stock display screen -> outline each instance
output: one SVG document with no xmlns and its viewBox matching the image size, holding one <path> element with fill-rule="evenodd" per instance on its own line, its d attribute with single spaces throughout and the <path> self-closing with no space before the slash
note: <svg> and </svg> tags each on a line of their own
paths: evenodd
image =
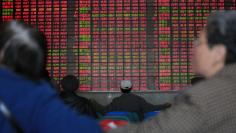
<svg viewBox="0 0 236 133">
<path fill-rule="evenodd" d="M 72 74 L 78 76 L 80 83 L 80 90 L 89 91 L 118 91 L 120 80 L 126 79 L 133 81 L 133 89 L 138 91 L 161 90 L 179 90 L 184 88 L 189 85 L 190 80 L 193 76 L 191 62 L 193 38 L 197 36 L 199 32 L 205 25 L 207 16 L 212 12 L 218 10 L 236 10 L 236 3 L 234 0 L 1 0 L 0 7 L 0 21 L 8 21 L 12 19 L 22 20 L 26 23 L 30 24 L 44 32 L 47 38 L 48 46 L 48 54 L 47 69 L 51 77 L 59 82 L 65 75 Z"/>
</svg>

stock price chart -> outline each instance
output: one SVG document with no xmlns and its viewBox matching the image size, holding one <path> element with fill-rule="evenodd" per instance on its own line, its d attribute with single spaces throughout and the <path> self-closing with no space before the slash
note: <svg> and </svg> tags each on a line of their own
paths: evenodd
<svg viewBox="0 0 236 133">
<path fill-rule="evenodd" d="M 120 80 L 127 79 L 133 81 L 133 89 L 139 91 L 159 90 L 163 91 L 168 90 L 179 90 L 184 88 L 189 85 L 190 79 L 194 76 L 191 65 L 192 47 L 193 38 L 197 36 L 199 32 L 204 26 L 209 13 L 218 10 L 236 10 L 236 3 L 234 0 L 1 0 L 0 7 L 0 21 L 8 21 L 12 19 L 23 20 L 24 22 L 32 25 L 45 33 L 48 43 L 48 53 L 47 68 L 51 77 L 58 81 L 68 74 L 72 74 L 77 76 L 80 82 L 80 90 L 89 91 L 118 91 Z"/>
</svg>

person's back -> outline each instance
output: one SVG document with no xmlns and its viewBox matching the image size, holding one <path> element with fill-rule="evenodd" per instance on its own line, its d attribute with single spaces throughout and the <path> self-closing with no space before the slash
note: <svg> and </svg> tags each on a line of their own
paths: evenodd
<svg viewBox="0 0 236 133">
<path fill-rule="evenodd" d="M 60 95 L 64 102 L 68 105 L 74 110 L 77 112 L 96 118 L 98 118 L 98 117 L 91 103 L 88 99 L 77 95 L 75 92 L 78 88 L 79 87 L 79 83 L 76 77 L 72 75 L 68 75 L 64 77 L 61 82 L 62 89 L 64 90 Z"/>
<path fill-rule="evenodd" d="M 42 80 L 43 76 L 41 73 L 45 69 L 46 63 L 46 43 L 45 38 L 42 33 L 39 32 L 16 21 L 14 21 L 1 25 L 0 30 L 0 98 L 5 104 L 16 121 L 17 125 L 26 133 L 44 133 L 48 132 L 53 133 L 57 132 L 58 133 L 77 133 L 81 132 L 85 133 L 92 132 L 101 132 L 100 128 L 96 121 L 86 117 L 77 115 L 67 107 L 65 106 L 56 93 L 46 81 Z M 8 115 L 6 115 L 6 111 L 1 104 L 0 113 L 0 132 L 7 133 L 15 132 L 13 126 L 8 119 Z"/>
<path fill-rule="evenodd" d="M 120 96 L 115 98 L 114 98 L 111 105 L 113 111 L 114 110 L 121 110 L 133 112 L 137 112 L 142 109 L 141 105 L 139 104 L 144 102 L 144 100 L 142 98 L 132 93 L 125 93 Z"/>
<path fill-rule="evenodd" d="M 63 99 L 65 103 L 72 106 L 77 103 L 77 101 L 82 104 L 83 103 L 85 103 L 89 101 L 89 100 L 83 97 L 77 95 L 76 93 L 72 92 L 62 92 L 60 95 L 62 99 Z"/>
<path fill-rule="evenodd" d="M 136 95 L 132 93 L 126 93 L 122 94 L 122 95 L 118 97 L 113 99 L 111 104 L 107 107 L 108 109 L 108 111 L 120 111 L 135 112 L 137 113 L 141 121 L 143 118 L 143 116 L 146 111 L 145 110 L 145 106 L 146 108 L 147 104 L 145 100 L 139 96 Z"/>
<path fill-rule="evenodd" d="M 136 95 L 132 93 L 131 94 L 132 87 L 132 83 L 128 80 L 122 80 L 121 83 L 120 87 L 122 92 L 122 95 L 113 99 L 111 103 L 107 106 L 107 111 L 120 111 L 135 112 L 137 113 L 141 121 L 144 117 L 144 113 L 151 111 L 164 109 L 169 107 L 170 106 L 162 105 L 154 105 L 149 103 L 145 101 L 145 99 L 140 96 Z"/>
</svg>

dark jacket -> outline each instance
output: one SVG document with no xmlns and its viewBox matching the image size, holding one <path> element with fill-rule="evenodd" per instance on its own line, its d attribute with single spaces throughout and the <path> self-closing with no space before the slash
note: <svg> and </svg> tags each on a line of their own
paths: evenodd
<svg viewBox="0 0 236 133">
<path fill-rule="evenodd" d="M 82 114 L 90 116 L 95 118 L 99 118 L 98 117 L 90 101 L 87 99 L 83 97 L 76 95 L 76 93 L 72 92 L 63 92 L 61 95 L 61 97 L 65 103 L 66 104 L 70 106 L 75 111 Z"/>
<path fill-rule="evenodd" d="M 33 82 L 18 75 L 16 75 L 10 71 L 2 68 L 0 68 L 0 96 L 10 110 L 13 116 L 19 124 L 24 131 L 24 133 L 86 133 L 100 133 L 101 131 L 99 126 L 96 121 L 89 118 L 81 115 L 77 115 L 67 107 L 64 104 L 50 86 L 49 84 L 44 81 Z M 12 133 L 13 129 L 12 127 L 2 113 L 0 113 L 0 133 Z"/>
<path fill-rule="evenodd" d="M 144 116 L 144 113 L 147 112 L 157 110 L 163 109 L 162 106 L 156 106 L 151 104 L 147 102 L 141 97 L 132 93 L 123 93 L 122 95 L 113 99 L 111 103 L 107 106 L 107 110 L 108 112 L 113 111 L 121 111 L 136 112 L 141 120 L 143 120 Z"/>
</svg>

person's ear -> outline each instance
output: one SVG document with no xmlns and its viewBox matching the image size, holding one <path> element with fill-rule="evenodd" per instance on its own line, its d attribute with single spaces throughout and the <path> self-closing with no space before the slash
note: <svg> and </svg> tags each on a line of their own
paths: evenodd
<svg viewBox="0 0 236 133">
<path fill-rule="evenodd" d="M 213 49 L 212 53 L 213 51 L 213 57 L 214 57 L 216 62 L 225 62 L 226 54 L 227 51 L 225 46 L 222 44 L 217 45 L 213 46 L 212 51 Z"/>
</svg>

